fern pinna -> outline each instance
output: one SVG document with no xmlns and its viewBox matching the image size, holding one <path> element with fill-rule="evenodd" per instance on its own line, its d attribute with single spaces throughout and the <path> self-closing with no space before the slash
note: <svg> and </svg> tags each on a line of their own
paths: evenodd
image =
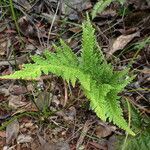
<svg viewBox="0 0 150 150">
<path fill-rule="evenodd" d="M 93 28 L 89 19 L 82 25 L 83 30 L 82 41 L 82 52 L 80 57 L 77 57 L 72 51 L 69 46 L 68 46 L 60 39 L 61 47 L 54 45 L 56 51 L 55 53 L 47 51 L 43 52 L 43 56 L 36 55 L 31 58 L 35 62 L 31 64 L 24 64 L 22 70 L 17 71 L 13 74 L 0 77 L 6 79 L 35 79 L 39 77 L 44 73 L 45 74 L 52 73 L 58 76 L 60 76 L 68 82 L 71 82 L 74 87 L 76 81 L 78 80 L 85 94 L 90 101 L 91 108 L 95 111 L 96 115 L 104 121 L 109 120 L 109 122 L 112 122 L 129 133 L 134 135 L 133 131 L 129 128 L 127 123 L 123 117 L 122 110 L 119 103 L 120 103 L 118 93 L 122 91 L 127 84 L 133 79 L 127 76 L 128 70 L 120 71 L 115 71 L 112 65 L 107 63 L 103 55 L 101 50 L 97 44 L 96 38 L 94 34 L 95 30 Z"/>
</svg>

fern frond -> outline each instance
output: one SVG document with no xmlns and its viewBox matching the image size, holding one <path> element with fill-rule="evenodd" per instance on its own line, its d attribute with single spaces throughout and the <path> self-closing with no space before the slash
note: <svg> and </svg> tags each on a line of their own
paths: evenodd
<svg viewBox="0 0 150 150">
<path fill-rule="evenodd" d="M 60 46 L 54 45 L 56 52 L 54 53 L 46 51 L 43 54 L 43 56 L 36 55 L 31 57 L 33 61 L 33 64 L 27 64 L 23 65 L 23 69 L 14 73 L 14 74 L 1 77 L 6 79 L 34 79 L 38 78 L 43 74 L 52 73 L 65 79 L 68 83 L 71 82 L 73 87 L 78 80 L 81 86 L 81 87 L 90 101 L 91 108 L 95 111 L 97 116 L 101 118 L 102 120 L 106 121 L 107 119 L 126 131 L 131 134 L 134 135 L 134 134 L 129 127 L 123 116 L 122 110 L 119 104 L 119 98 L 117 94 L 122 91 L 125 86 L 133 79 L 127 76 L 128 70 L 117 72 L 119 71 L 115 71 L 112 65 L 107 63 L 100 49 L 98 49 L 96 38 L 94 34 L 94 30 L 88 16 L 88 21 L 83 24 L 82 48 L 82 52 L 81 57 L 77 57 L 72 51 L 69 46 L 65 44 L 61 39 L 60 42 Z"/>
<path fill-rule="evenodd" d="M 36 64 L 25 64 L 24 66 L 23 64 L 23 69 L 15 72 L 15 73 L 10 75 L 6 75 L 0 78 L 3 79 L 22 79 L 31 80 L 36 79 L 41 76 L 42 72 L 41 74 L 41 66 L 37 66 Z"/>
<path fill-rule="evenodd" d="M 96 40 L 94 35 L 95 29 L 94 31 L 91 24 L 88 20 L 88 22 L 83 24 L 82 26 L 83 30 L 82 39 L 82 58 L 83 68 L 87 70 L 88 70 L 92 63 L 95 64 L 94 60 L 98 58 L 93 56 L 96 54 L 93 52 L 95 52 L 95 48 Z"/>
<path fill-rule="evenodd" d="M 110 5 L 112 3 L 110 2 L 117 1 L 122 5 L 124 4 L 125 0 L 101 0 L 95 4 L 91 14 L 92 15 L 92 19 L 94 19 L 95 18 L 97 13 L 102 13 L 106 7 Z"/>
<path fill-rule="evenodd" d="M 109 85 L 111 85 L 116 89 L 118 93 L 122 91 L 135 77 L 136 76 L 129 77 L 128 74 L 129 69 L 125 69 L 121 71 L 114 71 L 114 72 L 111 79 L 109 83 L 111 84 Z"/>
<path fill-rule="evenodd" d="M 103 56 L 100 50 L 98 50 L 98 47 L 95 35 L 94 36 L 95 31 L 92 26 L 91 21 L 90 23 L 89 16 L 88 18 L 87 16 L 88 20 L 87 22 L 82 24 L 83 33 L 82 36 L 82 45 L 81 60 L 81 64 L 80 64 L 82 69 L 87 72 L 90 73 L 90 72 L 92 73 L 93 68 L 97 67 L 99 63 L 100 65 L 102 61 L 103 62 L 104 57 Z"/>
<path fill-rule="evenodd" d="M 70 47 L 62 40 L 60 40 L 61 45 L 63 52 L 64 56 L 68 58 L 67 59 L 71 62 L 69 63 L 74 63 L 74 65 L 78 65 L 78 60 L 77 56 L 73 53 Z"/>
<path fill-rule="evenodd" d="M 87 74 L 86 74 L 77 68 L 73 68 L 72 66 L 70 67 L 63 65 L 53 65 L 49 64 L 49 66 L 46 66 L 42 68 L 42 70 L 46 75 L 49 71 L 50 72 L 58 76 L 60 76 L 64 79 L 69 83 L 69 81 L 71 81 L 73 85 L 74 85 L 77 79 L 79 80 L 80 84 L 81 84 L 86 88 L 84 89 L 90 90 L 90 76 Z"/>
<path fill-rule="evenodd" d="M 149 150 L 150 148 L 150 141 L 149 143 L 150 135 L 150 131 L 148 128 L 147 130 L 141 131 L 142 132 L 135 137 L 133 139 L 132 137 L 128 138 L 128 139 L 125 146 L 124 150 L 132 150 L 130 149 L 135 150 Z"/>
<path fill-rule="evenodd" d="M 127 123 L 123 117 L 122 108 L 121 110 L 120 104 L 120 100 L 119 102 L 120 97 L 116 95 L 119 93 L 115 90 L 112 90 L 107 94 L 106 99 L 106 104 L 107 110 L 110 110 L 108 111 L 107 111 L 106 115 L 110 122 L 112 121 L 114 121 L 112 122 L 121 128 L 125 130 L 132 135 L 135 135 L 133 131 L 129 128 Z"/>
<path fill-rule="evenodd" d="M 91 108 L 95 111 L 96 115 L 104 121 L 106 121 L 107 117 L 106 116 L 107 109 L 106 108 L 106 102 L 105 98 L 107 94 L 112 88 L 109 84 L 104 84 L 97 86 L 97 84 L 93 81 L 91 81 L 91 90 L 89 91 L 83 90 L 85 91 L 85 95 L 90 99 L 90 104 Z"/>
<path fill-rule="evenodd" d="M 101 13 L 106 7 L 110 5 L 110 3 L 114 0 L 101 0 L 95 4 L 93 9 L 92 12 L 92 19 L 94 19 L 95 18 L 97 13 Z"/>
</svg>

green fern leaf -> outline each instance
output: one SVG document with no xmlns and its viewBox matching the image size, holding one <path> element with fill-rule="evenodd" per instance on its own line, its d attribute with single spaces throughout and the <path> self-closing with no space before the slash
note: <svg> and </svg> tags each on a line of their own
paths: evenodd
<svg viewBox="0 0 150 150">
<path fill-rule="evenodd" d="M 123 115 L 122 110 L 120 106 L 120 102 L 119 99 L 121 99 L 117 96 L 118 92 L 119 91 L 113 90 L 112 90 L 107 94 L 106 99 L 106 104 L 107 110 L 109 110 L 106 114 L 110 122 L 113 121 L 113 123 L 120 127 L 121 128 L 125 130 L 132 135 L 135 135 L 133 131 L 129 128 L 127 123 L 123 117 Z"/>
<path fill-rule="evenodd" d="M 114 0 L 101 0 L 95 4 L 93 9 L 92 12 L 91 16 L 92 14 L 92 19 L 94 19 L 95 18 L 97 13 L 102 13 L 106 7 L 110 5 L 112 3 L 110 2 L 116 1 Z M 125 0 L 116 0 L 117 1 L 122 5 L 124 4 Z"/>
<path fill-rule="evenodd" d="M 86 91 L 84 90 L 86 95 L 90 100 L 90 104 L 91 108 L 95 111 L 96 115 L 104 121 L 106 121 L 107 117 L 106 116 L 107 109 L 106 108 L 106 102 L 105 98 L 107 94 L 111 89 L 112 88 L 111 86 L 107 84 L 103 84 L 98 86 L 97 85 L 93 80 L 91 84 L 91 89 L 90 91 Z"/>
<path fill-rule="evenodd" d="M 128 139 L 125 146 L 124 150 L 132 150 L 130 149 L 135 150 L 149 150 L 150 148 L 150 141 L 149 143 L 150 137 L 150 130 L 149 129 L 142 131 L 142 132 L 133 138 L 129 137 L 131 138 L 128 138 Z"/>
<path fill-rule="evenodd" d="M 82 49 L 81 58 L 81 62 L 80 66 L 82 70 L 85 70 L 83 71 L 90 73 L 88 74 L 94 75 L 94 73 L 96 73 L 95 71 L 93 74 L 93 68 L 97 68 L 99 64 L 100 64 L 105 60 L 103 60 L 104 58 L 102 53 L 100 49 L 97 49 L 100 47 L 98 47 L 95 35 L 94 36 L 95 31 L 92 26 L 92 25 L 88 16 L 87 17 L 88 19 L 89 20 L 84 23 L 83 22 L 82 29 L 83 27 L 82 42 Z"/>
<path fill-rule="evenodd" d="M 43 56 L 36 55 L 31 57 L 34 63 L 32 64 L 25 64 L 22 70 L 14 72 L 14 74 L 1 77 L 6 79 L 34 79 L 38 78 L 43 74 L 52 73 L 65 79 L 69 83 L 70 81 L 74 87 L 77 80 L 80 83 L 81 87 L 90 101 L 91 108 L 95 111 L 96 115 L 102 119 L 102 120 L 106 121 L 107 117 L 110 122 L 111 121 L 119 127 L 125 130 L 129 133 L 135 135 L 128 126 L 123 116 L 122 110 L 119 104 L 119 98 L 117 94 L 122 91 L 127 84 L 133 79 L 127 76 L 129 70 L 121 71 L 115 71 L 112 65 L 107 63 L 102 53 L 97 44 L 95 35 L 94 34 L 94 30 L 88 16 L 88 20 L 82 26 L 83 30 L 82 43 L 82 53 L 80 57 L 77 57 L 72 51 L 69 46 L 68 46 L 60 39 L 60 46 L 54 45 L 56 52 L 54 53 L 46 51 L 43 54 Z"/>
<path fill-rule="evenodd" d="M 106 7 L 110 5 L 110 3 L 114 0 L 101 0 L 95 4 L 93 9 L 92 12 L 92 19 L 94 19 L 95 18 L 97 13 L 101 13 Z"/>
<path fill-rule="evenodd" d="M 41 74 L 41 66 L 37 66 L 36 64 L 25 64 L 23 67 L 23 69 L 15 72 L 15 73 L 10 75 L 6 75 L 0 78 L 3 79 L 22 79 L 31 80 L 36 79 L 41 76 L 42 72 Z"/>
</svg>

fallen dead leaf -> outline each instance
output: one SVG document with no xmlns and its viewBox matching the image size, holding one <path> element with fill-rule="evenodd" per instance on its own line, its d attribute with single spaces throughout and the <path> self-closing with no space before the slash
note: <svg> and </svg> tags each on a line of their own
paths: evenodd
<svg viewBox="0 0 150 150">
<path fill-rule="evenodd" d="M 34 140 L 33 139 L 30 135 L 26 135 L 23 134 L 19 135 L 18 134 L 17 142 L 18 144 L 23 143 L 30 143 Z"/>
<path fill-rule="evenodd" d="M 113 43 L 111 47 L 110 45 L 110 49 L 107 53 L 106 57 L 109 58 L 111 56 L 112 56 L 113 53 L 124 48 L 128 43 L 136 37 L 139 37 L 140 36 L 140 32 L 138 30 L 138 32 L 128 35 L 122 35 L 117 38 Z"/>
<path fill-rule="evenodd" d="M 27 50 L 32 51 L 36 49 L 36 47 L 32 44 L 28 44 L 27 46 L 26 44 L 26 50 L 29 51 Z"/>
<path fill-rule="evenodd" d="M 9 90 L 11 94 L 16 95 L 24 94 L 28 91 L 27 90 L 24 86 L 17 85 L 13 85 L 10 89 L 11 90 Z"/>
<path fill-rule="evenodd" d="M 84 1 L 86 0 L 65 0 L 62 4 L 62 13 L 69 16 L 67 17 L 71 20 L 78 20 L 79 18 L 79 17 L 76 10 L 78 10 L 78 12 L 82 12 L 80 11 L 85 10 L 92 7 L 91 2 L 88 0 Z"/>
<path fill-rule="evenodd" d="M 17 138 L 19 131 L 19 123 L 16 118 L 14 121 L 9 124 L 6 128 L 6 144 L 10 144 L 11 142 Z"/>
<path fill-rule="evenodd" d="M 26 128 L 30 128 L 35 124 L 31 122 L 27 122 L 29 123 L 25 123 L 24 125 Z"/>
<path fill-rule="evenodd" d="M 9 96 L 10 94 L 8 89 L 6 88 L 0 88 L 0 94 L 4 94 L 5 96 Z"/>
<path fill-rule="evenodd" d="M 0 137 L 5 138 L 6 136 L 6 132 L 4 131 L 0 131 Z"/>
<path fill-rule="evenodd" d="M 150 68 L 145 68 L 142 70 L 139 71 L 145 74 L 150 74 Z"/>
<path fill-rule="evenodd" d="M 37 36 L 37 33 L 35 27 L 32 26 L 30 22 L 26 16 L 22 16 L 24 17 L 21 17 L 18 21 L 19 28 L 22 34 L 28 37 L 32 38 Z"/>
<path fill-rule="evenodd" d="M 5 54 L 7 46 L 8 43 L 7 38 L 1 38 L 0 41 L 0 56 L 3 56 Z"/>
<path fill-rule="evenodd" d="M 33 92 L 35 89 L 33 85 L 32 84 L 28 84 L 27 87 L 27 91 L 29 92 Z"/>
<path fill-rule="evenodd" d="M 9 100 L 8 106 L 14 109 L 16 109 L 20 107 L 22 107 L 28 104 L 27 103 L 27 102 L 20 101 L 22 100 L 22 96 L 21 95 L 17 96 L 12 95 L 8 97 L 8 102 Z"/>
<path fill-rule="evenodd" d="M 17 145 L 14 145 L 10 147 L 9 146 L 5 146 L 4 145 L 3 150 L 14 150 L 16 146 Z"/>
<path fill-rule="evenodd" d="M 44 109 L 49 107 L 51 103 L 52 98 L 52 94 L 49 92 L 45 92 L 47 91 L 39 93 L 37 100 L 36 101 L 35 100 L 36 104 L 40 110 L 44 110 Z"/>
<path fill-rule="evenodd" d="M 150 1 L 148 0 L 127 0 L 127 2 L 125 2 L 129 5 L 134 5 L 132 6 L 136 8 L 134 9 L 144 9 L 145 7 L 145 9 L 150 7 Z"/>
<path fill-rule="evenodd" d="M 63 111 L 61 110 L 56 112 L 57 115 L 61 117 L 63 117 L 63 118 L 66 122 L 73 121 L 75 119 L 76 115 L 76 111 L 75 106 L 74 108 L 73 106 L 68 109 L 70 110 Z"/>
<path fill-rule="evenodd" d="M 76 115 L 76 111 L 75 107 L 71 106 L 73 107 L 70 107 L 68 111 L 66 111 L 64 117 L 63 115 L 64 120 L 69 121 L 73 121 L 74 120 Z"/>
<path fill-rule="evenodd" d="M 73 28 L 69 28 L 68 30 L 74 33 L 78 33 L 81 32 L 82 28 L 81 30 L 81 27 L 71 27 Z"/>
<path fill-rule="evenodd" d="M 113 131 L 117 128 L 114 127 L 114 129 L 112 126 L 104 125 L 105 126 L 101 125 L 99 125 L 96 127 L 95 134 L 98 136 L 96 137 L 102 138 L 100 137 L 105 137 L 109 136 L 112 132 Z"/>
</svg>

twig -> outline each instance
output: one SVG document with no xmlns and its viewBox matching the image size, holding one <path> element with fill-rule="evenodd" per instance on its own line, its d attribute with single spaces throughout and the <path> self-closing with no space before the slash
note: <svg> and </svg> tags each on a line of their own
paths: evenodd
<svg viewBox="0 0 150 150">
<path fill-rule="evenodd" d="M 56 18 L 57 13 L 59 8 L 60 2 L 58 2 L 55 14 L 54 15 L 50 28 L 48 34 L 47 44 L 47 48 L 49 48 L 49 41 L 51 33 L 52 28 Z"/>
<path fill-rule="evenodd" d="M 64 102 L 63 106 L 65 107 L 68 100 L 68 93 L 67 84 L 65 80 L 64 82 L 64 87 L 65 93 Z"/>
<path fill-rule="evenodd" d="M 92 122 L 89 120 L 87 120 L 84 125 L 82 132 L 78 140 L 76 145 L 76 149 L 80 149 L 79 148 L 83 142 L 84 138 L 85 138 L 86 134 L 90 128 L 91 126 L 94 122 Z"/>
</svg>

